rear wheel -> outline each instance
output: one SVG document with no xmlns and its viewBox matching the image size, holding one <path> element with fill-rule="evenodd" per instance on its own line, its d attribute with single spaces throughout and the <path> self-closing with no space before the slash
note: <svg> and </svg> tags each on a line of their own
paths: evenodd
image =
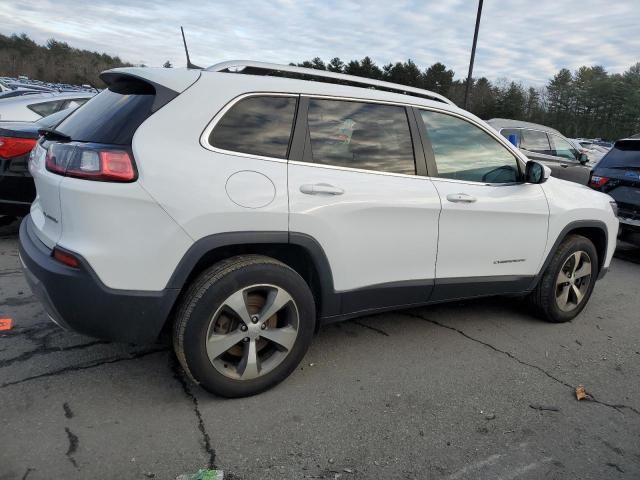
<svg viewBox="0 0 640 480">
<path fill-rule="evenodd" d="M 315 306 L 312 294 L 304 280 L 291 268 L 271 258 L 257 255 L 246 255 L 232 258 L 219 263 L 205 271 L 195 280 L 185 295 L 178 310 L 174 326 L 174 349 L 182 366 L 192 379 L 213 393 L 228 397 L 249 396 L 268 389 L 286 378 L 297 366 L 306 352 L 313 336 L 315 321 Z"/>
<path fill-rule="evenodd" d="M 592 242 L 583 236 L 571 235 L 564 240 L 560 245 L 531 296 L 532 303 L 547 321 L 558 323 L 569 321 L 576 317 L 585 307 L 592 293 L 599 269 L 597 252 Z"/>
</svg>

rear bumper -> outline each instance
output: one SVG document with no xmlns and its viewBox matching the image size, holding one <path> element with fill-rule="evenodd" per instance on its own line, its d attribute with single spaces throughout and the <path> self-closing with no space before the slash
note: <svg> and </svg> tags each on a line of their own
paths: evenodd
<svg viewBox="0 0 640 480">
<path fill-rule="evenodd" d="M 26 279 L 36 297 L 40 300 L 51 319 L 60 326 L 86 335 L 109 340 L 141 344 L 155 342 L 170 313 L 179 293 L 179 289 L 167 289 L 157 292 L 118 290 L 106 287 L 84 259 L 74 253 L 80 261 L 81 265 L 79 269 L 70 268 L 53 259 L 51 250 L 36 237 L 31 219 L 29 215 L 23 219 L 20 227 L 19 242 L 20 258 Z"/>
</svg>

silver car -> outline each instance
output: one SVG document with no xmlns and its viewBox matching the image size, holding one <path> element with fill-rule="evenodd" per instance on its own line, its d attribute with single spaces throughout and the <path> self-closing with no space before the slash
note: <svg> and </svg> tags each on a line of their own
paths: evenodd
<svg viewBox="0 0 640 480">
<path fill-rule="evenodd" d="M 496 118 L 487 122 L 518 147 L 529 159 L 537 161 L 551 168 L 554 177 L 586 185 L 588 184 L 590 175 L 589 159 L 586 154 L 578 150 L 575 145 L 555 129 L 534 123 L 515 120 Z"/>
<path fill-rule="evenodd" d="M 65 109 L 81 105 L 95 95 L 95 92 L 57 92 L 55 93 L 43 93 L 27 95 L 12 98 L 0 99 L 0 121 L 35 121 L 41 118 Z"/>
</svg>

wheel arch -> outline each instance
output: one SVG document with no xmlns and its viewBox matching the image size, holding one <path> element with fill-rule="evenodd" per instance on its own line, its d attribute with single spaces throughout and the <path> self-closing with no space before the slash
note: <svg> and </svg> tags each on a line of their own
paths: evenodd
<svg viewBox="0 0 640 480">
<path fill-rule="evenodd" d="M 312 237 L 306 234 L 291 232 L 228 232 L 204 237 L 195 242 L 184 255 L 168 282 L 167 287 L 183 290 L 202 271 L 223 259 L 242 254 L 258 254 L 271 257 L 284 263 L 297 272 L 308 284 L 313 294 L 319 317 L 339 314 L 339 303 L 334 292 L 332 272 L 326 255 L 320 244 Z"/>
<path fill-rule="evenodd" d="M 585 220 L 583 221 L 574 221 L 565 226 L 557 237 L 546 258 L 531 288 L 535 287 L 546 270 L 554 255 L 561 243 L 570 235 L 574 234 L 583 236 L 589 239 L 595 246 L 598 257 L 598 275 L 602 271 L 607 256 L 608 240 L 608 234 L 606 224 L 598 220 Z"/>
</svg>

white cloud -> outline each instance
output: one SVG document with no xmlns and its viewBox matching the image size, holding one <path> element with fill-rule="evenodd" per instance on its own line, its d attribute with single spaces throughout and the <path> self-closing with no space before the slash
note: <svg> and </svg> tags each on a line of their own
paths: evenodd
<svg viewBox="0 0 640 480">
<path fill-rule="evenodd" d="M 370 55 L 378 64 L 413 59 L 422 69 L 439 60 L 455 71 L 459 79 L 466 75 L 477 4 L 472 0 L 428 1 L 330 1 L 289 0 L 217 2 L 186 1 L 96 0 L 85 2 L 69 0 L 3 0 L 0 22 L 4 34 L 25 32 L 40 43 L 53 36 L 74 46 L 116 55 L 130 62 L 160 65 L 169 59 L 176 65 L 185 64 L 179 26 L 185 26 L 193 62 L 205 66 L 227 59 L 244 58 L 287 63 L 319 56 L 326 60 L 338 55 L 344 61 Z M 544 84 L 560 67 L 574 69 L 584 64 L 600 64 L 612 72 L 621 71 L 640 60 L 639 10 L 627 1 L 607 2 L 592 0 L 539 1 L 513 0 L 509 2 L 485 2 L 473 75 L 494 79 L 502 77 L 535 85 Z"/>
</svg>

